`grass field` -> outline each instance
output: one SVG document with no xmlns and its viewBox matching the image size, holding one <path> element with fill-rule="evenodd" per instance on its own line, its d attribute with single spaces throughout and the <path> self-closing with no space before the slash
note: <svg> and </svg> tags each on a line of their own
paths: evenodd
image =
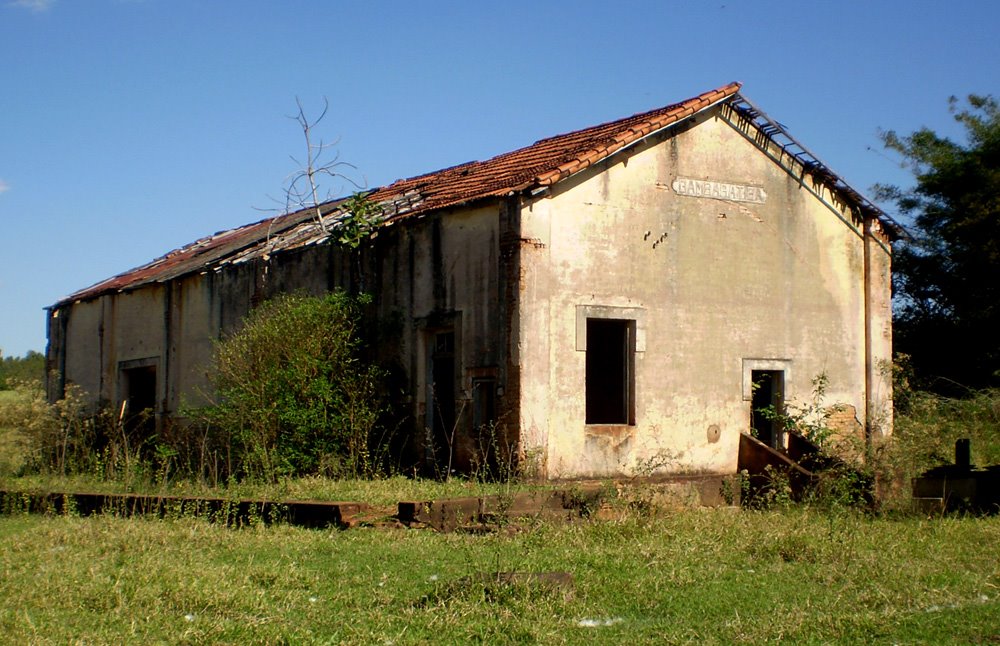
<svg viewBox="0 0 1000 646">
<path fill-rule="evenodd" d="M 518 643 L 879 643 L 1000 643 L 1000 518 L 871 518 L 851 513 L 821 513 L 804 508 L 766 512 L 703 510 L 562 525 L 540 525 L 528 531 L 478 536 L 411 530 L 314 531 L 282 526 L 233 530 L 192 519 L 156 521 L 143 519 L 0 516 L 0 640 L 7 643 Z M 530 583 L 498 584 L 462 578 L 510 570 L 526 572 L 568 571 L 576 582 L 571 592 Z"/>
<path fill-rule="evenodd" d="M 895 439 L 874 456 L 874 466 L 901 482 L 882 516 L 804 506 L 767 511 L 707 510 L 637 512 L 629 503 L 647 500 L 641 482 L 614 503 L 620 517 L 476 536 L 398 529 L 309 530 L 285 526 L 230 529 L 193 518 L 161 520 L 0 515 L 0 643 L 380 644 L 561 643 L 704 644 L 763 643 L 1000 644 L 1000 518 L 922 518 L 890 512 L 908 507 L 908 478 L 931 465 L 951 461 L 956 437 L 971 437 L 976 464 L 1000 462 L 1000 394 L 992 390 L 961 401 L 922 396 L 909 402 L 907 415 L 897 415 Z M 106 480 L 84 469 L 64 477 L 42 472 L 14 478 L 29 455 L 31 433 L 0 420 L 0 488 L 24 491 L 141 492 L 233 498 L 355 500 L 386 508 L 401 500 L 425 500 L 502 493 L 510 485 L 459 480 L 443 483 L 395 477 L 368 481 L 304 478 L 268 484 L 237 483 L 210 489 L 189 479 L 168 477 L 155 465 L 128 479 Z M 503 572 L 567 572 L 575 579 L 571 590 L 528 582 L 499 582 L 490 575 Z M 0 410 L 20 408 L 14 393 L 0 392 Z"/>
</svg>

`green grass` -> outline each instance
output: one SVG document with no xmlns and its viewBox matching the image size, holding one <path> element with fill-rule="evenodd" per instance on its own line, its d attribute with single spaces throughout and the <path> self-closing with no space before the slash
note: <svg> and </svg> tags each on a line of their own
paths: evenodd
<svg viewBox="0 0 1000 646">
<path fill-rule="evenodd" d="M 189 518 L 156 521 L 144 519 L 0 516 L 0 643 L 545 643 L 907 643 L 1000 643 L 1000 518 L 868 517 L 847 512 L 821 512 L 809 507 L 762 512 L 698 510 L 651 517 L 634 514 L 623 500 L 616 503 L 626 519 L 539 526 L 521 533 L 474 536 L 417 530 L 320 531 L 278 526 L 233 530 Z M 398 477 L 369 481 L 306 478 L 267 485 L 237 484 L 214 489 L 183 480 L 162 482 L 153 468 L 123 484 L 85 475 L 10 477 L 25 449 L 15 441 L 20 429 L 0 426 L 0 477 L 0 488 L 42 491 L 142 492 L 181 495 L 278 499 L 358 500 L 389 508 L 398 501 L 484 495 L 503 491 L 507 486 L 458 480 L 442 483 Z M 973 459 L 979 464 L 1000 463 L 1000 394 L 993 390 L 961 401 L 916 397 L 896 420 L 896 440 L 879 448 L 875 465 L 894 479 L 897 507 L 908 506 L 908 477 L 951 457 L 955 437 L 973 437 Z M 572 595 L 528 584 L 483 586 L 462 578 L 506 570 L 570 572 L 576 580 Z M 15 401 L 16 394 L 0 391 L 0 411 Z"/>
<path fill-rule="evenodd" d="M 234 531 L 193 519 L 158 521 L 136 519 L 11 516 L 0 518 L 0 630 L 8 643 L 426 643 L 818 643 L 992 643 L 1000 639 L 1000 567 L 994 549 L 1000 541 L 1000 518 L 892 519 L 794 509 L 770 512 L 702 511 L 555 526 L 541 525 L 522 533 L 476 536 L 415 530 L 314 531 L 282 526 Z M 526 584 L 493 587 L 464 583 L 461 578 L 500 570 L 571 572 L 576 581 L 572 596 Z"/>
</svg>

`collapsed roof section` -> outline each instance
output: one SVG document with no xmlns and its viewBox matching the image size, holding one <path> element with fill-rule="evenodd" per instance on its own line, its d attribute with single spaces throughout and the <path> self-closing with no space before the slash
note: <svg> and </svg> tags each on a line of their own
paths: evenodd
<svg viewBox="0 0 1000 646">
<path fill-rule="evenodd" d="M 385 225 L 430 212 L 478 201 L 525 193 L 548 187 L 596 164 L 651 135 L 724 102 L 733 107 L 768 140 L 787 150 L 787 141 L 798 143 L 739 94 L 740 83 L 731 83 L 682 102 L 615 121 L 540 140 L 534 144 L 484 161 L 474 161 L 407 179 L 370 191 L 368 199 L 379 205 Z M 345 215 L 342 199 L 321 204 L 318 213 L 316 207 L 282 215 L 205 237 L 143 265 L 76 292 L 52 306 L 52 310 L 68 303 L 92 299 L 108 293 L 126 291 L 153 283 L 163 283 L 188 274 L 218 271 L 227 266 L 327 241 Z M 793 153 L 804 171 L 828 186 L 859 212 L 877 218 L 892 235 L 898 234 L 898 225 L 800 146 Z"/>
</svg>

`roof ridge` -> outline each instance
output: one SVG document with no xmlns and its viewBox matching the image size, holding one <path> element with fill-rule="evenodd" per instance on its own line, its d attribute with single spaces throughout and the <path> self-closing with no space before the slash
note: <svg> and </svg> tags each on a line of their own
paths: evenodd
<svg viewBox="0 0 1000 646">
<path fill-rule="evenodd" d="M 544 138 L 537 141 L 532 145 L 543 143 L 552 140 L 601 129 L 618 124 L 634 120 L 639 120 L 645 117 L 659 113 L 667 112 L 678 108 L 690 102 L 705 96 L 722 92 L 731 87 L 735 86 L 733 93 L 739 90 L 742 84 L 739 82 L 732 82 L 727 85 L 686 100 L 640 112 L 635 113 L 630 116 L 611 120 L 598 124 Z"/>
<path fill-rule="evenodd" d="M 741 82 L 732 82 L 686 100 L 614 120 L 538 140 L 530 145 L 497 155 L 484 161 L 472 160 L 420 175 L 396 180 L 390 184 L 365 191 L 373 200 L 392 212 L 383 214 L 387 223 L 437 210 L 550 186 L 590 167 L 664 129 L 670 127 L 718 104 L 740 96 Z M 132 270 L 119 274 L 73 294 L 59 302 L 92 298 L 107 292 L 132 289 L 141 285 L 221 266 L 227 259 L 297 227 L 308 226 L 313 216 L 308 208 L 207 236 Z M 321 204 L 324 215 L 338 212 L 341 197 Z M 279 249 L 292 247 L 277 242 Z"/>
<path fill-rule="evenodd" d="M 741 87 L 741 83 L 734 82 L 678 103 L 596 126 L 579 132 L 596 131 L 620 125 L 622 129 L 609 137 L 609 144 L 602 146 L 595 146 L 581 151 L 575 160 L 568 161 L 555 168 L 536 176 L 535 182 L 544 186 L 551 185 L 581 170 L 654 132 L 687 118 L 727 98 L 736 95 Z"/>
</svg>

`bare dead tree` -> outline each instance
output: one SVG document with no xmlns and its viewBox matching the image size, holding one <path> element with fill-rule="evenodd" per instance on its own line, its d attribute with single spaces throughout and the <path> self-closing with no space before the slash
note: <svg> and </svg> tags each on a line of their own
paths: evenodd
<svg viewBox="0 0 1000 646">
<path fill-rule="evenodd" d="M 316 221 L 325 233 L 329 231 L 322 219 L 321 205 L 333 198 L 331 190 L 321 188 L 324 182 L 330 180 L 344 181 L 350 184 L 357 190 L 362 191 L 364 187 L 342 171 L 346 168 L 357 169 L 352 164 L 340 160 L 335 148 L 340 139 L 327 143 L 322 140 L 315 142 L 314 132 L 316 127 L 327 114 L 329 107 L 329 100 L 324 96 L 324 108 L 317 118 L 311 119 L 307 116 L 300 99 L 296 97 L 297 114 L 289 117 L 297 122 L 302 130 L 306 145 L 306 157 L 302 160 L 290 156 L 299 168 L 286 178 L 285 201 L 285 213 L 308 209 L 313 210 Z"/>
<path fill-rule="evenodd" d="M 297 211 L 309 211 L 325 235 L 332 233 L 323 218 L 322 205 L 343 194 L 341 181 L 353 187 L 352 194 L 342 203 L 332 241 L 348 250 L 353 260 L 353 270 L 357 272 L 359 291 L 363 292 L 366 286 L 361 266 L 361 245 L 367 239 L 374 236 L 382 221 L 382 207 L 368 200 L 366 182 L 360 183 L 346 173 L 346 169 L 356 170 L 355 165 L 340 160 L 336 147 L 340 139 L 328 143 L 316 138 L 315 130 L 329 111 L 329 101 L 325 96 L 323 110 L 316 118 L 310 119 L 299 97 L 295 97 L 297 113 L 288 117 L 299 125 L 306 143 L 306 155 L 302 159 L 289 155 L 298 168 L 285 178 L 283 208 L 263 209 L 257 210 L 278 211 L 287 214 Z M 268 245 L 270 243 L 272 220 L 267 233 Z M 273 199 L 279 204 L 282 200 Z"/>
</svg>

